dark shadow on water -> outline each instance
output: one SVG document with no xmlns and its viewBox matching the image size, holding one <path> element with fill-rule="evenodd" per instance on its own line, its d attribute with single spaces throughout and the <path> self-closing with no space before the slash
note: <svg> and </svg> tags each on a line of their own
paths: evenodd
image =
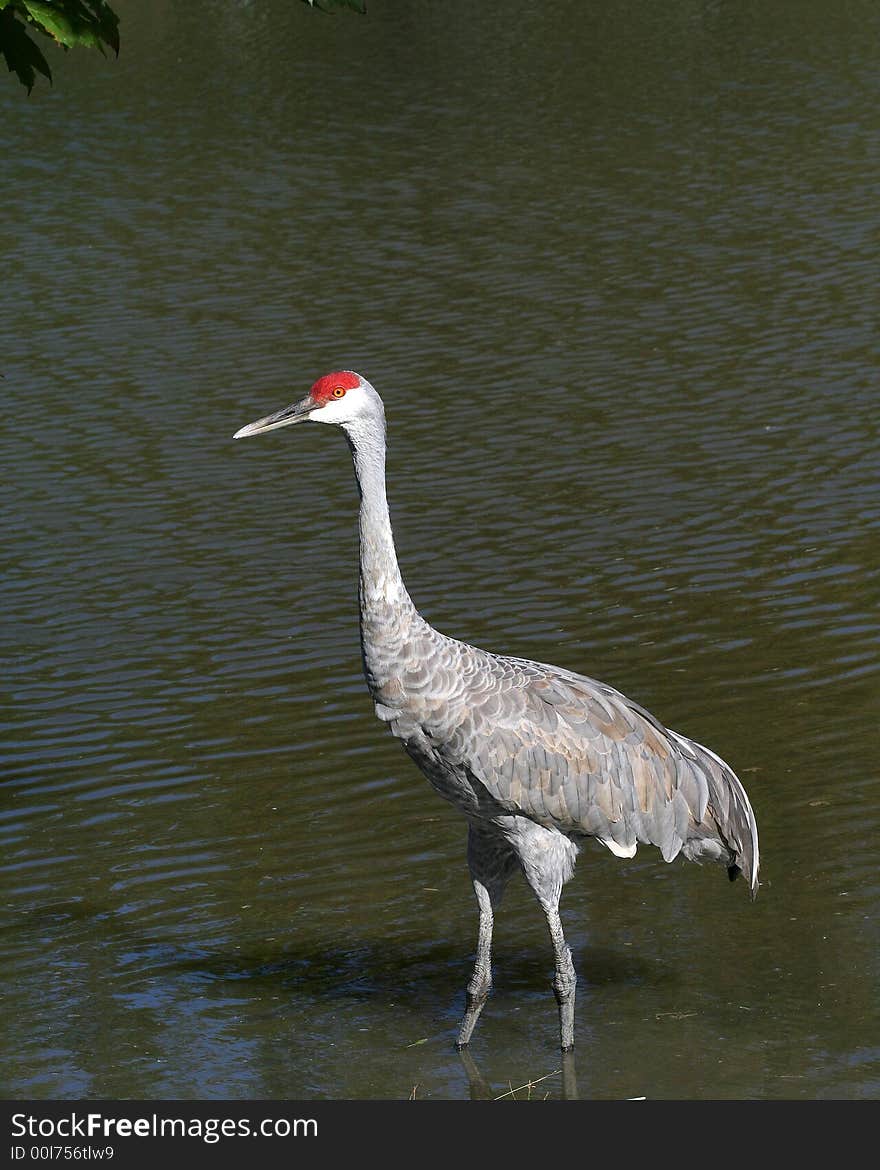
<svg viewBox="0 0 880 1170">
<path fill-rule="evenodd" d="M 349 948 L 330 948 L 262 950 L 230 955 L 220 951 L 197 951 L 164 946 L 143 957 L 138 969 L 155 974 L 161 971 L 180 974 L 204 986 L 237 982 L 326 999 L 338 997 L 364 999 L 376 996 L 432 995 L 441 999 L 462 992 L 471 974 L 471 957 L 452 944 L 406 947 L 362 941 Z M 581 990 L 601 986 L 659 986 L 677 981 L 677 974 L 663 963 L 611 949 L 593 948 L 575 957 Z M 552 968 L 549 954 L 538 948 L 500 954 L 493 968 L 496 990 L 548 994 Z"/>
</svg>

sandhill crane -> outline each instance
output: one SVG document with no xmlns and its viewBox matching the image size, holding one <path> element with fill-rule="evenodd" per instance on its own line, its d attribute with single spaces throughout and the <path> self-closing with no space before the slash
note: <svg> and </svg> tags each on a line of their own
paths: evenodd
<svg viewBox="0 0 880 1170">
<path fill-rule="evenodd" d="M 692 860 L 717 860 L 727 865 L 731 879 L 743 872 L 754 898 L 758 885 L 759 854 L 756 821 L 745 789 L 728 765 L 707 748 L 663 726 L 648 712 L 606 684 L 554 666 L 489 652 L 443 635 L 420 616 L 403 584 L 393 540 L 385 486 L 385 415 L 382 400 L 369 382 L 353 371 L 338 371 L 317 379 L 306 398 L 238 430 L 237 439 L 309 420 L 341 426 L 350 444 L 360 496 L 360 625 L 364 674 L 379 719 L 386 723 L 440 795 L 457 807 L 468 820 L 468 862 L 480 913 L 476 957 L 457 1045 L 465 1048 L 490 991 L 493 917 L 510 876 L 520 869 L 547 917 L 555 964 L 553 986 L 559 1009 L 561 1045 L 565 1052 L 573 1048 L 576 974 L 558 912 L 562 886 L 572 875 L 580 841 L 592 836 L 619 857 L 632 858 L 639 842 L 655 845 L 668 863 L 680 853 Z"/>
</svg>

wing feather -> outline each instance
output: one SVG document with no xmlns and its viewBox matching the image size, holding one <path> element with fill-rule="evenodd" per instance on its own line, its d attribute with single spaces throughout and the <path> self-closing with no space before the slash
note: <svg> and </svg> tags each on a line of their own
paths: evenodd
<svg viewBox="0 0 880 1170">
<path fill-rule="evenodd" d="M 420 628 L 415 636 L 397 642 L 385 672 L 390 678 L 375 690 L 378 711 L 450 798 L 469 804 L 480 791 L 487 795 L 487 808 L 525 816 L 567 834 L 594 836 L 619 855 L 632 856 L 639 842 L 656 845 L 668 861 L 682 851 L 689 857 L 713 856 L 742 868 L 754 893 L 757 888 L 758 846 L 754 815 L 742 785 L 724 761 L 704 747 L 664 727 L 652 714 L 610 687 L 585 676 L 540 663 L 493 654 L 444 637 L 429 627 Z"/>
<path fill-rule="evenodd" d="M 724 781 L 725 764 L 693 742 L 665 729 L 650 713 L 603 683 L 542 664 L 487 656 L 488 670 L 470 672 L 481 684 L 466 687 L 460 696 L 451 727 L 435 738 L 440 753 L 451 763 L 462 764 L 505 811 L 526 815 L 544 826 L 596 837 L 619 855 L 632 856 L 639 841 L 657 846 L 666 860 L 672 860 L 692 838 L 723 837 L 723 828 L 731 819 L 732 787 Z M 742 839 L 724 841 L 733 855 L 746 850 Z"/>
</svg>

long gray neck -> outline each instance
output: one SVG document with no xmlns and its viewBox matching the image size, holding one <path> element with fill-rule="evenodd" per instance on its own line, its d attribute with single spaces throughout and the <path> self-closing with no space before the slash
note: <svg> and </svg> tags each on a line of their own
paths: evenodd
<svg viewBox="0 0 880 1170">
<path fill-rule="evenodd" d="M 384 418 L 380 416 L 357 419 L 345 428 L 352 452 L 360 497 L 359 527 L 360 533 L 360 594 L 362 617 L 389 611 L 415 610 L 401 577 L 392 533 L 385 486 L 385 439 Z"/>
</svg>

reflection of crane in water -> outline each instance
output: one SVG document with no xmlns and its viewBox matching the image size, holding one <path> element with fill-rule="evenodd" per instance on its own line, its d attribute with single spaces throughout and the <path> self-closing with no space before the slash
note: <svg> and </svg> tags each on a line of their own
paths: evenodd
<svg viewBox="0 0 880 1170">
<path fill-rule="evenodd" d="M 490 953 L 494 913 L 510 875 L 520 869 L 546 914 L 555 960 L 554 990 L 559 1007 L 562 1048 L 572 1048 L 576 975 L 558 911 L 562 887 L 572 874 L 580 840 L 595 837 L 618 857 L 633 857 L 639 841 L 657 846 L 668 863 L 680 853 L 692 860 L 712 859 L 727 864 L 731 878 L 743 872 L 754 897 L 758 884 L 758 842 L 755 818 L 743 786 L 728 766 L 710 750 L 662 726 L 652 715 L 610 687 L 564 669 L 488 652 L 441 635 L 419 615 L 403 583 L 393 541 L 385 489 L 385 421 L 382 401 L 372 386 L 357 374 L 344 370 L 318 379 L 305 399 L 240 429 L 236 439 L 309 420 L 342 426 L 351 447 L 359 490 L 361 639 L 365 676 L 376 710 L 440 794 L 463 812 L 469 822 L 468 860 L 479 907 L 477 955 L 457 1044 L 466 1046 L 491 987 Z"/>
</svg>

